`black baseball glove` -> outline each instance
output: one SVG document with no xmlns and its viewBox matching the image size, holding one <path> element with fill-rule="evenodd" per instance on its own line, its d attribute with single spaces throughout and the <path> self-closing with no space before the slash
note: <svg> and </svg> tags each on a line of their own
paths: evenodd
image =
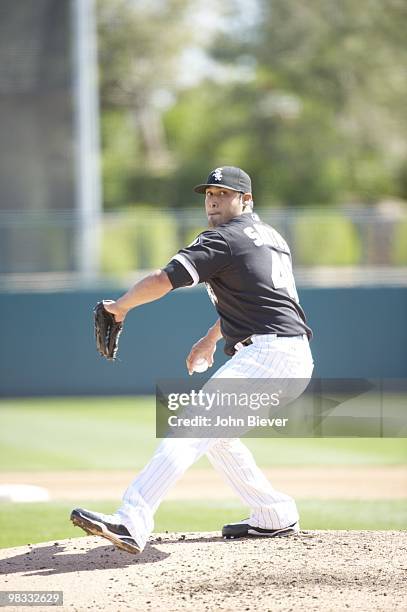
<svg viewBox="0 0 407 612">
<path fill-rule="evenodd" d="M 117 354 L 119 337 L 123 328 L 123 322 L 116 322 L 114 315 L 107 311 L 104 306 L 104 302 L 110 302 L 106 300 L 96 304 L 94 311 L 94 326 L 96 345 L 98 352 L 104 357 L 109 360 L 114 360 Z"/>
</svg>

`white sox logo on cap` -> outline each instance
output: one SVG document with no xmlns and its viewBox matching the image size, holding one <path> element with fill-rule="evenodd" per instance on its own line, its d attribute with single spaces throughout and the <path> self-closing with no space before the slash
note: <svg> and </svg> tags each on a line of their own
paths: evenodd
<svg viewBox="0 0 407 612">
<path fill-rule="evenodd" d="M 222 172 L 223 168 L 216 168 L 212 173 L 213 179 L 220 182 L 221 181 L 223 177 Z"/>
</svg>

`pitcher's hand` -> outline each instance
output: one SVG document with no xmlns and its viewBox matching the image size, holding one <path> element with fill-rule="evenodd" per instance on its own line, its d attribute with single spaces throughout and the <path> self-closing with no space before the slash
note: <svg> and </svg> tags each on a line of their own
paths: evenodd
<svg viewBox="0 0 407 612">
<path fill-rule="evenodd" d="M 200 359 L 205 359 L 208 363 L 209 367 L 213 366 L 214 359 L 213 357 L 216 350 L 216 344 L 217 343 L 205 336 L 199 340 L 193 345 L 189 354 L 186 360 L 186 364 L 189 374 L 193 374 L 194 370 L 194 364 Z"/>
</svg>

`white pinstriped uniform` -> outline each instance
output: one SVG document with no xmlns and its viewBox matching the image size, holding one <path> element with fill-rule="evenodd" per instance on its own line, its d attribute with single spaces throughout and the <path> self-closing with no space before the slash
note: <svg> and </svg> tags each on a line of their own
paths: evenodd
<svg viewBox="0 0 407 612">
<path fill-rule="evenodd" d="M 277 529 L 286 527 L 298 521 L 298 514 L 295 502 L 291 497 L 274 489 L 257 465 L 250 451 L 239 439 L 193 438 L 166 438 L 159 445 L 151 460 L 130 485 L 124 495 L 122 505 L 111 520 L 125 525 L 140 547 L 144 547 L 154 526 L 154 514 L 170 487 L 183 475 L 186 470 L 204 454 L 246 505 L 250 508 L 250 524 L 262 528 Z M 298 396 L 304 390 L 313 371 L 313 363 L 307 336 L 283 337 L 268 334 L 253 336 L 253 344 L 242 348 L 223 366 L 211 378 L 298 378 L 304 380 L 304 385 L 298 392 Z M 273 442 L 270 440 L 271 452 Z"/>
<path fill-rule="evenodd" d="M 179 251 L 163 269 L 174 289 L 204 283 L 219 316 L 221 333 L 225 341 L 224 352 L 232 358 L 213 375 L 207 385 L 214 379 L 233 379 L 233 389 L 246 380 L 257 391 L 264 385 L 256 379 L 278 380 L 279 410 L 302 393 L 312 375 L 313 363 L 308 340 L 313 335 L 299 302 L 292 271 L 291 254 L 287 243 L 273 228 L 262 222 L 250 207 L 238 215 L 203 232 L 189 245 Z M 170 487 L 204 454 L 249 509 L 251 527 L 269 530 L 279 530 L 294 525 L 299 519 L 295 502 L 291 497 L 274 489 L 257 465 L 248 448 L 237 438 L 181 438 L 167 437 L 159 445 L 151 460 L 130 485 L 123 496 L 123 503 L 114 515 L 84 512 L 84 519 L 76 523 L 87 531 L 86 525 L 98 525 L 96 533 L 103 535 L 110 532 L 101 529 L 102 522 L 124 525 L 141 550 L 145 545 L 154 525 L 154 514 Z M 212 171 L 206 183 L 194 187 L 195 192 L 204 193 L 208 187 L 222 187 L 218 193 L 207 192 L 211 207 L 217 205 L 216 199 L 225 195 L 224 188 L 244 194 L 245 202 L 251 191 L 251 178 L 240 168 L 226 166 Z M 253 343 L 243 345 L 249 338 Z M 233 415 L 239 413 L 236 405 Z"/>
</svg>

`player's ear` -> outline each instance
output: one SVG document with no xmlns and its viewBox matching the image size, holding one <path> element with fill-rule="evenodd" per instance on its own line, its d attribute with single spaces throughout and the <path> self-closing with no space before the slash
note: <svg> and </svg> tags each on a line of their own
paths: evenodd
<svg viewBox="0 0 407 612">
<path fill-rule="evenodd" d="M 242 198 L 243 202 L 243 209 L 246 210 L 251 210 L 253 207 L 252 193 L 244 193 Z"/>
</svg>

